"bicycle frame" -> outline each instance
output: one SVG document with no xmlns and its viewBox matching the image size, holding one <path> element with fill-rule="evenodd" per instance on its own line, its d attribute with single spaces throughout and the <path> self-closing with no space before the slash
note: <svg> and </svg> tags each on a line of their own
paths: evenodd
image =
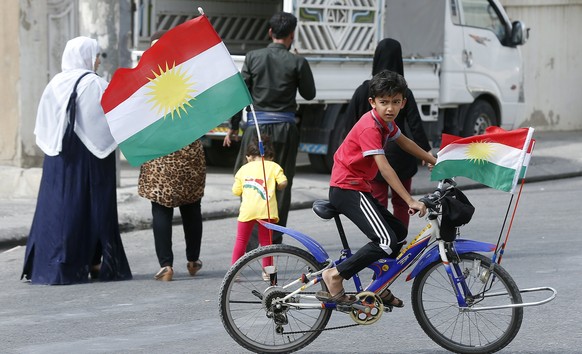
<svg viewBox="0 0 582 354">
<path fill-rule="evenodd" d="M 464 297 L 469 294 L 459 269 L 453 270 L 450 265 L 445 248 L 445 242 L 440 239 L 438 222 L 435 215 L 434 219 L 429 217 L 429 222 L 420 232 L 400 253 L 396 259 L 387 258 L 378 260 L 369 266 L 375 273 L 375 279 L 365 290 L 358 275 L 354 275 L 353 280 L 357 292 L 368 291 L 376 293 L 389 286 L 405 271 L 416 262 L 416 266 L 406 279 L 407 281 L 411 280 L 429 265 L 440 258 L 444 265 L 456 294 L 457 300 L 460 307 L 468 307 Z M 260 220 L 262 225 L 270 229 L 284 233 L 301 243 L 315 258 L 320 263 L 329 262 L 328 267 L 336 266 L 351 256 L 351 248 L 343 249 L 338 260 L 332 261 L 324 248 L 314 239 L 295 230 Z M 493 252 L 496 248 L 495 244 L 471 240 L 459 239 L 452 242 L 457 254 L 472 252 Z M 317 280 L 307 284 L 305 288 L 322 281 L 321 275 L 317 275 Z M 332 308 L 336 304 L 329 304 Z M 433 247 L 427 250 L 431 244 Z"/>
</svg>

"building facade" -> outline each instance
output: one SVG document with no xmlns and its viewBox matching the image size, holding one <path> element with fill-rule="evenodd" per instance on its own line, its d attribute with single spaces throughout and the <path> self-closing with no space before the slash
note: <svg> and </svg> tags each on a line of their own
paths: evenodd
<svg viewBox="0 0 582 354">
<path fill-rule="evenodd" d="M 60 72 L 61 55 L 68 40 L 79 35 L 84 35 L 97 39 L 102 50 L 102 63 L 98 73 L 108 80 L 116 68 L 130 65 L 131 61 L 129 46 L 131 19 L 131 0 L 59 0 L 33 1 L 20 0 L 0 2 L 0 51 L 3 64 L 0 68 L 3 81 L 0 91 L 0 103 L 3 108 L 4 129 L 0 130 L 0 165 L 26 168 L 41 166 L 43 155 L 36 145 L 33 133 L 38 102 L 47 83 L 56 73 Z"/>
<path fill-rule="evenodd" d="M 38 102 L 45 86 L 53 75 L 60 71 L 60 57 L 67 40 L 79 35 L 86 35 L 97 39 L 103 51 L 103 59 L 99 72 L 108 81 L 116 68 L 131 66 L 131 35 L 134 0 L 54 0 L 38 1 L 20 0 L 0 2 L 0 51 L 3 64 L 0 68 L 3 80 L 0 90 L 0 103 L 3 109 L 3 127 L 0 131 L 0 165 L 26 169 L 41 166 L 43 154 L 36 146 L 33 132 Z M 530 126 L 545 130 L 582 130 L 582 104 L 577 90 L 582 79 L 582 66 L 578 64 L 582 57 L 582 44 L 577 38 L 582 31 L 582 0 L 501 0 L 510 16 L 523 21 L 531 29 L 528 43 L 522 47 L 525 63 L 526 87 L 526 116 L 517 126 Z"/>
</svg>

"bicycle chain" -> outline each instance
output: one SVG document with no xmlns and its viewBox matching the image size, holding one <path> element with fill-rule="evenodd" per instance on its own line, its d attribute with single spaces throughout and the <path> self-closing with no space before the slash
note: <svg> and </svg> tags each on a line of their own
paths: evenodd
<svg viewBox="0 0 582 354">
<path fill-rule="evenodd" d="M 283 332 L 282 335 L 283 335 L 290 334 L 288 335 L 299 334 L 310 333 L 327 331 L 348 328 L 358 326 L 361 324 L 355 323 L 354 324 L 339 326 L 320 329 L 309 330 L 301 331 Z M 302 294 L 314 295 L 316 293 L 314 292 L 302 292 Z M 346 294 L 350 294 L 347 291 Z"/>
<path fill-rule="evenodd" d="M 293 334 L 300 334 L 318 332 L 326 331 L 331 330 L 342 329 L 356 326 L 360 326 L 360 324 L 356 323 L 354 324 L 334 327 L 319 329 L 311 330 L 299 331 L 287 332 L 283 332 L 282 335 Z"/>
</svg>

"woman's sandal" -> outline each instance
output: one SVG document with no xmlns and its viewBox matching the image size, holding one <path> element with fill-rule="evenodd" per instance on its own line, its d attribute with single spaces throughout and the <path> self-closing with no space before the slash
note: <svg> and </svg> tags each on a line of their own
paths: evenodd
<svg viewBox="0 0 582 354">
<path fill-rule="evenodd" d="M 94 265 L 91 266 L 89 273 L 90 277 L 92 280 L 96 280 L 99 278 L 101 266 L 101 263 Z"/>
<path fill-rule="evenodd" d="M 202 268 L 203 265 L 201 260 L 197 260 L 195 261 L 191 261 L 187 262 L 187 268 L 189 273 L 192 277 L 196 275 L 198 271 Z"/>
<path fill-rule="evenodd" d="M 326 302 L 333 302 L 337 304 L 350 305 L 356 302 L 357 300 L 356 296 L 350 295 L 345 294 L 345 290 L 343 288 L 339 293 L 333 296 L 329 292 L 323 291 L 318 291 L 315 295 L 318 300 Z"/>
<path fill-rule="evenodd" d="M 388 289 L 383 290 L 379 295 L 382 300 L 384 306 L 390 306 L 400 308 L 404 307 L 404 305 L 403 301 L 393 295 L 391 291 Z"/>
</svg>

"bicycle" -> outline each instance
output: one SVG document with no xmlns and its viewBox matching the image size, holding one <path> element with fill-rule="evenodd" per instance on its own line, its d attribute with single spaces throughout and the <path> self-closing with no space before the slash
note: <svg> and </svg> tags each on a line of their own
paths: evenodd
<svg viewBox="0 0 582 354">
<path fill-rule="evenodd" d="M 395 259 L 382 259 L 369 266 L 374 274 L 370 284 L 364 289 L 358 274 L 353 277 L 358 302 L 349 305 L 318 301 L 315 295 L 317 290 L 328 291 L 321 277 L 323 270 L 341 263 L 352 254 L 338 213 L 328 201 L 315 201 L 313 211 L 323 219 L 334 219 L 343 247 L 339 259 L 333 261 L 322 246 L 312 238 L 297 231 L 266 222 L 261 223 L 270 229 L 280 231 L 300 242 L 307 250 L 285 244 L 262 247 L 248 253 L 236 262 L 225 275 L 220 292 L 220 316 L 227 332 L 241 346 L 256 353 L 277 353 L 298 351 L 316 339 L 325 328 L 334 310 L 349 314 L 356 325 L 368 325 L 377 322 L 383 313 L 392 311 L 392 307 L 384 306 L 379 294 L 388 287 L 407 269 L 416 264 L 405 280 L 413 280 L 411 302 L 413 312 L 422 329 L 432 340 L 447 350 L 462 353 L 488 353 L 498 351 L 510 343 L 518 333 L 523 319 L 523 307 L 541 305 L 554 299 L 556 291 L 549 287 L 519 289 L 509 273 L 491 258 L 476 252 L 496 252 L 498 245 L 455 237 L 450 240 L 443 240 L 440 235 L 440 220 L 443 200 L 455 190 L 456 184 L 452 179 L 439 182 L 435 192 L 420 199 L 427 207 L 428 223 L 399 254 Z M 535 302 L 523 303 L 521 293 L 547 291 L 552 293 L 548 298 Z M 273 266 L 263 269 L 261 260 L 271 256 Z"/>
</svg>

